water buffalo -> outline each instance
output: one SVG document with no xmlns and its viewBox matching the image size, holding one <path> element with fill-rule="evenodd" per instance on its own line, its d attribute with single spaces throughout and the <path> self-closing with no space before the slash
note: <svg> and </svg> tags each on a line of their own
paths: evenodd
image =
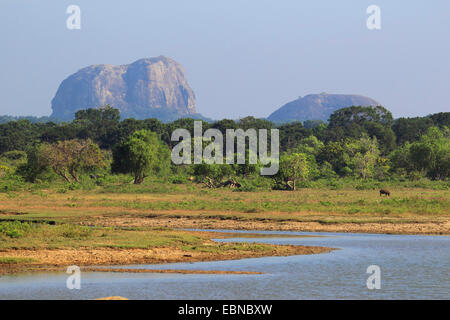
<svg viewBox="0 0 450 320">
<path fill-rule="evenodd" d="M 380 191 L 380 196 L 384 195 L 383 194 L 387 196 L 390 196 L 390 191 L 389 191 L 385 189 L 380 189 L 379 193 Z"/>
</svg>

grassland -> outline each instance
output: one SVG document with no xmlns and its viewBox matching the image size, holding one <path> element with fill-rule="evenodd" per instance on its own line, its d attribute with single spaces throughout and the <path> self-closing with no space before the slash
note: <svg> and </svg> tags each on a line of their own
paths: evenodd
<svg viewBox="0 0 450 320">
<path fill-rule="evenodd" d="M 253 257 L 319 253 L 331 251 L 329 248 L 298 246 L 285 246 L 250 243 L 217 243 L 210 238 L 222 238 L 231 236 L 224 233 L 214 233 L 176 230 L 155 228 L 89 227 L 65 223 L 57 224 L 51 224 L 40 222 L 23 222 L 17 221 L 0 221 L 0 274 L 21 272 L 25 271 L 56 270 L 63 271 L 61 267 L 70 265 L 89 266 L 89 270 L 102 271 L 91 267 L 96 265 L 152 264 L 156 263 L 183 262 L 236 259 Z M 102 269 L 116 272 L 119 269 Z M 159 269 L 151 272 L 164 272 Z M 177 272 L 183 273 L 183 269 Z"/>
<path fill-rule="evenodd" d="M 199 225 L 203 228 L 250 229 L 275 229 L 309 231 L 343 231 L 342 226 L 351 227 L 351 231 L 362 232 L 394 233 L 449 234 L 450 208 L 450 191 L 444 190 L 394 187 L 390 188 L 391 197 L 380 197 L 378 190 L 370 190 L 311 188 L 294 191 L 277 191 L 235 192 L 229 189 L 207 189 L 195 184 L 176 185 L 148 183 L 144 185 L 119 184 L 115 187 L 98 187 L 88 190 L 70 190 L 63 193 L 58 189 L 54 188 L 27 191 L 0 193 L 0 219 L 46 221 L 98 226 L 190 228 Z M 381 230 L 374 227 L 380 224 Z"/>
<path fill-rule="evenodd" d="M 450 234 L 450 202 L 449 191 L 418 188 L 390 187 L 391 197 L 380 197 L 377 190 L 369 190 L 312 188 L 287 191 L 236 192 L 230 189 L 207 189 L 194 183 L 174 185 L 149 181 L 145 184 L 136 186 L 127 183 L 73 190 L 63 189 L 57 186 L 0 193 L 0 272 L 11 272 L 75 264 L 83 266 L 216 260 L 261 256 L 300 254 L 325 252 L 327 248 L 261 245 L 257 244 L 219 243 L 209 240 L 220 235 L 210 233 L 179 230 L 185 228 L 262 230 L 326 231 L 411 234 Z"/>
</svg>

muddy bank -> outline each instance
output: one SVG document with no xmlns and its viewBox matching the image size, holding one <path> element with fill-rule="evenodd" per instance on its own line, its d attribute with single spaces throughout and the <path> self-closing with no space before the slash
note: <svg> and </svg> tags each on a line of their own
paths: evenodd
<svg viewBox="0 0 450 320">
<path fill-rule="evenodd" d="M 202 219 L 180 217 L 180 218 L 157 216 L 150 217 L 132 216 L 91 218 L 83 223 L 103 226 L 156 227 L 199 229 L 220 229 L 243 230 L 287 231 L 310 232 L 337 232 L 360 233 L 393 234 L 432 235 L 450 235 L 450 221 L 434 222 L 400 222 L 402 223 L 380 222 L 375 223 L 371 222 L 351 223 L 344 222 L 334 223 L 306 222 L 292 221 L 279 221 L 268 219 L 260 221 L 258 220 L 237 220 L 229 219 L 225 220 L 219 219 Z"/>
<path fill-rule="evenodd" d="M 37 271 L 61 270 L 65 271 L 65 267 L 70 265 L 85 266 L 106 266 L 140 264 L 158 264 L 184 262 L 217 261 L 222 260 L 233 260 L 247 258 L 252 258 L 270 256 L 283 256 L 324 253 L 334 249 L 314 246 L 270 245 L 270 250 L 260 251 L 246 251 L 242 250 L 211 252 L 205 252 L 187 251 L 177 248 L 128 249 L 97 248 L 95 249 L 86 248 L 74 249 L 59 249 L 19 250 L 9 249 L 0 252 L 0 257 L 8 257 L 26 259 L 34 262 L 27 263 L 5 264 L 0 264 L 0 274 L 9 274 L 13 273 Z"/>
</svg>

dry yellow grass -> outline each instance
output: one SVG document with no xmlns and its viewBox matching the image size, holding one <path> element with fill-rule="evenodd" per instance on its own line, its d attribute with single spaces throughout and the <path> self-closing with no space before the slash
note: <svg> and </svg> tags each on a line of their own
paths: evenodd
<svg viewBox="0 0 450 320">
<path fill-rule="evenodd" d="M 20 219 L 60 221 L 83 224 L 133 226 L 159 226 L 180 228 L 198 226 L 205 228 L 246 229 L 271 229 L 309 231 L 336 231 L 392 233 L 449 234 L 450 208 L 450 192 L 446 190 L 391 188 L 391 197 L 380 197 L 377 190 L 355 190 L 301 189 L 297 191 L 234 192 L 226 189 L 206 190 L 199 187 L 194 189 L 186 189 L 173 194 L 163 193 L 105 193 L 100 189 L 87 192 L 83 191 L 72 191 L 62 194 L 49 189 L 39 195 L 23 192 L 12 197 L 5 194 L 0 194 L 0 219 Z"/>
</svg>

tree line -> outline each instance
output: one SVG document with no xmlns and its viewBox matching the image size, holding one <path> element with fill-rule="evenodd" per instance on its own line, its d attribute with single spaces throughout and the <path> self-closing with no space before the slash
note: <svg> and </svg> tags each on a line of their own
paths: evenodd
<svg viewBox="0 0 450 320">
<path fill-rule="evenodd" d="M 436 180 L 448 180 L 450 165 L 450 112 L 439 113 L 424 117 L 393 119 L 391 112 L 381 106 L 373 107 L 352 106 L 335 111 L 330 117 L 328 123 L 316 121 L 295 122 L 277 125 L 265 119 L 258 119 L 250 116 L 238 120 L 224 119 L 210 123 L 203 120 L 202 126 L 204 131 L 210 128 L 218 129 L 225 135 L 227 129 L 279 129 L 280 139 L 280 169 L 277 175 L 270 178 L 272 187 L 284 189 L 296 189 L 298 185 L 316 179 L 332 179 L 343 177 L 383 180 L 401 176 L 413 179 L 424 177 Z M 0 170 L 6 171 L 7 164 L 22 158 L 22 164 L 15 172 L 31 182 L 45 173 L 58 175 L 67 182 L 78 182 L 82 174 L 91 172 L 95 178 L 95 172 L 99 170 L 112 173 L 132 173 L 135 183 L 142 183 L 147 176 L 156 174 L 193 176 L 197 179 L 207 178 L 219 184 L 226 177 L 251 177 L 259 173 L 259 164 L 227 165 L 201 164 L 190 166 L 174 166 L 170 161 L 170 151 L 174 143 L 170 139 L 172 131 L 179 128 L 186 128 L 193 136 L 194 119 L 180 119 L 166 124 L 154 118 L 142 120 L 130 119 L 120 120 L 119 110 L 108 106 L 95 109 L 76 111 L 75 118 L 71 123 L 33 122 L 23 119 L 0 124 Z"/>
</svg>

